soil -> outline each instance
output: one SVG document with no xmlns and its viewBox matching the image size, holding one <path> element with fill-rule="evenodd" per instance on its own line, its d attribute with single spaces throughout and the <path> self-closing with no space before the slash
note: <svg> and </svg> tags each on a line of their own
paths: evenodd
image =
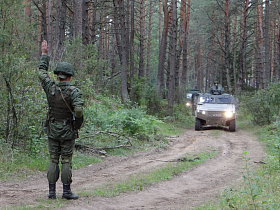
<svg viewBox="0 0 280 210">
<path fill-rule="evenodd" d="M 242 182 L 242 173 L 245 162 L 243 156 L 246 151 L 251 167 L 257 167 L 264 160 L 265 154 L 262 144 L 257 140 L 255 136 L 245 131 L 239 129 L 235 132 L 230 132 L 225 130 L 213 129 L 209 129 L 201 131 L 187 130 L 183 135 L 176 137 L 170 138 L 170 143 L 168 147 L 146 152 L 142 152 L 132 156 L 126 157 L 107 157 L 104 162 L 91 165 L 81 169 L 73 171 L 73 179 L 72 190 L 77 193 L 82 192 L 92 191 L 99 186 L 127 179 L 132 175 L 147 172 L 153 169 L 162 167 L 170 162 L 189 155 L 192 156 L 204 151 L 216 151 L 217 155 L 203 163 L 169 180 L 143 187 L 141 191 L 123 193 L 118 196 L 111 198 L 98 196 L 94 197 L 80 196 L 78 200 L 63 202 L 64 206 L 57 209 L 89 209 L 104 210 L 149 209 L 166 209 L 171 210 L 190 209 L 198 206 L 208 201 L 215 201 L 218 197 L 225 189 Z M 45 173 L 39 172 L 23 181 L 7 182 L 0 181 L 0 208 L 25 205 L 35 205 L 43 200 L 47 200 L 48 190 L 48 185 Z M 62 187 L 59 180 L 56 193 L 61 197 Z"/>
</svg>

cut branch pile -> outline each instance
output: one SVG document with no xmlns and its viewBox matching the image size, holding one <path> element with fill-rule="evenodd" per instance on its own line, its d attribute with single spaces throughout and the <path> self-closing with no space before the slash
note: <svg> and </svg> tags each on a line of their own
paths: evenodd
<svg viewBox="0 0 280 210">
<path fill-rule="evenodd" d="M 108 135 L 112 137 L 114 137 L 117 142 L 121 142 L 124 138 L 125 140 L 126 138 L 127 144 L 122 144 L 114 146 L 96 147 L 89 146 L 77 143 L 76 143 L 75 147 L 77 150 L 90 152 L 91 153 L 96 153 L 100 155 L 106 155 L 106 151 L 105 153 L 104 150 L 116 149 L 121 148 L 128 148 L 132 146 L 132 145 L 131 141 L 129 137 L 124 135 L 124 134 L 119 133 L 110 131 L 99 131 L 94 134 L 89 136 L 88 136 L 80 138 L 79 141 L 83 140 L 84 139 L 97 137 L 95 136 L 102 134 Z"/>
</svg>

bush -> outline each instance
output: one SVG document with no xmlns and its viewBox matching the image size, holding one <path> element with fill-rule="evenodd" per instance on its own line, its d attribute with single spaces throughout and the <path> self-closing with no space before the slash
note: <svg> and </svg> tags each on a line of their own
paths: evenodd
<svg viewBox="0 0 280 210">
<path fill-rule="evenodd" d="M 243 109 L 246 109 L 244 111 L 251 115 L 252 117 L 253 122 L 258 125 L 264 125 L 269 124 L 276 120 L 277 116 L 279 115 L 280 95 L 280 83 L 276 82 L 272 83 L 265 89 L 260 90 L 256 92 L 252 95 L 247 95 L 242 97 L 242 105 Z"/>
<path fill-rule="evenodd" d="M 155 122 L 158 121 L 155 117 L 146 114 L 144 110 L 140 108 L 136 108 L 134 107 L 130 109 L 129 108 L 125 108 L 121 105 L 107 98 L 103 98 L 102 101 L 98 101 L 98 102 L 89 107 L 85 108 L 86 129 L 88 133 L 90 129 L 94 132 L 102 130 L 102 131 L 109 130 L 122 133 L 126 135 L 132 136 L 136 135 L 140 133 L 148 135 L 156 134 L 156 129 Z"/>
</svg>

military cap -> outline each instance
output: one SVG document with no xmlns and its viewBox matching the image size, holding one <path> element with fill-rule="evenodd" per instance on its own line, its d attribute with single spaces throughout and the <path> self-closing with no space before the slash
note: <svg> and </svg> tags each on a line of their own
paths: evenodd
<svg viewBox="0 0 280 210">
<path fill-rule="evenodd" d="M 74 76 L 74 70 L 73 65 L 67 62 L 62 62 L 58 63 L 58 64 L 54 71 L 54 74 L 58 74 L 59 78 L 61 75 Z"/>
</svg>

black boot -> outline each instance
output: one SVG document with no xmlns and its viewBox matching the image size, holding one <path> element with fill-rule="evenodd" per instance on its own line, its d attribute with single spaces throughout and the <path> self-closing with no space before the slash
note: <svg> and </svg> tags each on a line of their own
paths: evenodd
<svg viewBox="0 0 280 210">
<path fill-rule="evenodd" d="M 78 195 L 76 195 L 72 193 L 70 188 L 70 184 L 63 184 L 63 193 L 62 198 L 69 199 L 78 199 Z"/>
<path fill-rule="evenodd" d="M 56 199 L 56 184 L 54 183 L 49 183 L 49 196 L 48 194 L 49 199 Z"/>
</svg>

